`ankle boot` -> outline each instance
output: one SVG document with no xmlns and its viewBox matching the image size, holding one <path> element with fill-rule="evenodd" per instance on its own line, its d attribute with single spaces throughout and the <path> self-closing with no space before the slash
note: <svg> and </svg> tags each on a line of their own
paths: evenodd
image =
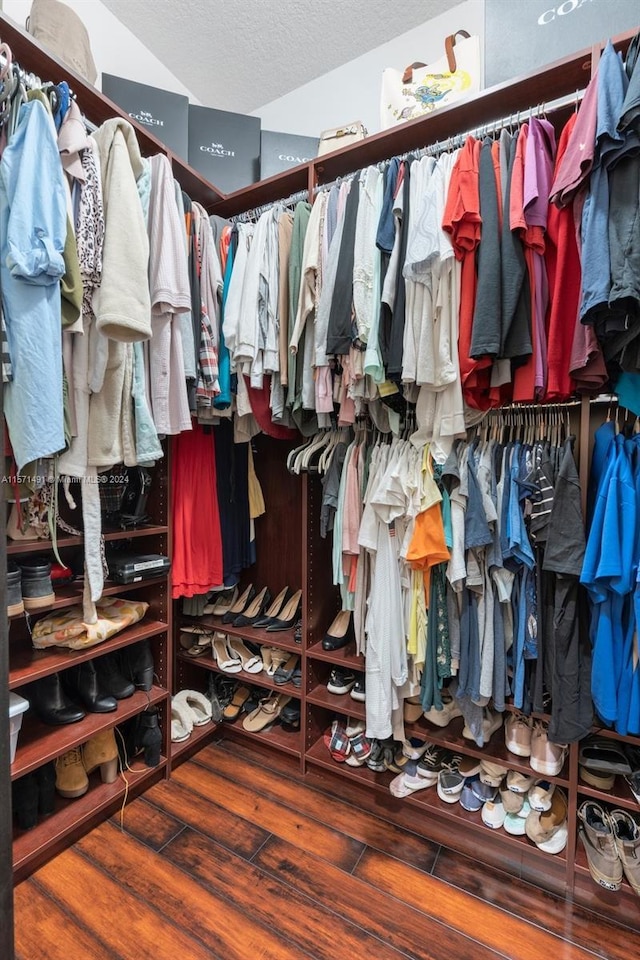
<svg viewBox="0 0 640 960">
<path fill-rule="evenodd" d="M 20 829 L 25 830 L 34 828 L 38 821 L 38 787 L 35 773 L 29 773 L 12 783 L 12 802 L 14 814 Z"/>
<path fill-rule="evenodd" d="M 135 691 L 135 686 L 122 675 L 119 664 L 119 660 L 115 654 L 107 654 L 95 660 L 95 666 L 100 685 L 104 692 L 118 700 L 126 699 L 132 696 Z"/>
<path fill-rule="evenodd" d="M 139 715 L 137 719 L 135 738 L 135 752 L 144 751 L 144 761 L 147 766 L 154 767 L 159 764 L 161 751 L 162 735 L 159 725 L 158 711 L 154 708 L 150 708 Z"/>
<path fill-rule="evenodd" d="M 85 770 L 88 776 L 99 766 L 103 783 L 112 783 L 116 780 L 118 772 L 118 750 L 113 729 L 109 729 L 99 733 L 84 744 L 82 748 L 82 754 Z"/>
<path fill-rule="evenodd" d="M 136 688 L 149 692 L 152 688 L 154 672 L 154 663 L 149 640 L 144 640 L 122 651 L 121 669 L 124 676 L 134 684 Z"/>
<path fill-rule="evenodd" d="M 80 702 L 87 711 L 94 713 L 103 713 L 115 711 L 117 707 L 117 700 L 105 692 L 100 684 L 94 662 L 90 660 L 70 668 L 63 673 L 63 682 L 69 695 Z"/>
<path fill-rule="evenodd" d="M 79 798 L 87 792 L 89 784 L 86 772 L 83 763 L 80 748 L 75 747 L 56 759 L 55 763 L 56 769 L 56 789 L 61 796 L 68 798 Z"/>
<path fill-rule="evenodd" d="M 50 815 L 54 812 L 55 806 L 55 793 L 56 771 L 54 762 L 52 761 L 38 768 L 35 773 L 37 782 L 38 792 L 38 812 L 40 816 L 45 816 Z"/>
<path fill-rule="evenodd" d="M 81 721 L 85 716 L 85 712 L 66 697 L 63 690 L 59 674 L 52 674 L 27 686 L 25 694 L 31 706 L 43 722 L 52 725 L 62 725 Z"/>
</svg>

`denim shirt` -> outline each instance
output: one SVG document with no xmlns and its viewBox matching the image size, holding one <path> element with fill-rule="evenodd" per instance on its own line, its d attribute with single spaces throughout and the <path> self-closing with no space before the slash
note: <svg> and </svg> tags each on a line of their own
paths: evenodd
<svg viewBox="0 0 640 960">
<path fill-rule="evenodd" d="M 6 385 L 4 398 L 5 414 L 18 470 L 38 458 L 51 456 L 65 447 L 61 337 L 61 298 L 60 281 L 65 271 L 63 256 L 67 225 L 65 188 L 53 122 L 44 105 L 36 100 L 22 105 L 16 130 L 5 149 L 0 162 L 0 281 L 14 380 Z"/>
</svg>

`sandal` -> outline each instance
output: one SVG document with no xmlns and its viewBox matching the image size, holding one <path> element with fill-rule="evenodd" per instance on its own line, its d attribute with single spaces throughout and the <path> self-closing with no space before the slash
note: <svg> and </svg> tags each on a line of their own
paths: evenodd
<svg viewBox="0 0 640 960">
<path fill-rule="evenodd" d="M 240 713 L 243 706 L 249 698 L 251 693 L 250 689 L 245 686 L 239 686 L 235 691 L 232 699 L 226 706 L 222 714 L 223 720 L 230 722 L 236 720 Z"/>
<path fill-rule="evenodd" d="M 330 727 L 325 731 L 324 740 L 333 760 L 337 762 L 344 762 L 347 758 L 351 749 L 351 745 L 347 735 L 345 726 L 341 720 L 335 719 Z"/>
<path fill-rule="evenodd" d="M 299 664 L 299 656 L 296 654 L 292 654 L 286 661 L 278 666 L 273 676 L 274 683 L 278 685 L 283 685 L 291 680 L 295 669 Z"/>
<path fill-rule="evenodd" d="M 230 653 L 238 658 L 241 664 L 241 669 L 248 673 L 255 674 L 260 673 L 263 669 L 264 665 L 260 656 L 253 654 L 241 639 L 234 637 L 227 638 L 227 647 Z"/>
<path fill-rule="evenodd" d="M 261 702 L 258 708 L 246 716 L 243 722 L 243 728 L 250 732 L 257 732 L 261 731 L 274 722 L 279 716 L 283 708 L 292 698 L 282 694 L 277 694 L 267 698 Z"/>
<path fill-rule="evenodd" d="M 269 666 L 266 671 L 269 676 L 273 677 L 278 669 L 288 661 L 290 654 L 282 649 L 273 647 L 275 648 L 271 648 L 271 657 Z"/>
<path fill-rule="evenodd" d="M 371 752 L 371 742 L 366 738 L 365 733 L 366 726 L 364 721 L 359 720 L 357 721 L 348 721 L 346 731 L 350 746 L 350 754 L 346 762 L 353 766 L 360 766 L 365 763 Z"/>
<path fill-rule="evenodd" d="M 193 715 L 193 726 L 202 726 L 211 722 L 212 718 L 212 708 L 211 703 L 206 696 L 198 691 L 189 689 L 181 691 L 173 697 L 173 703 L 179 705 L 184 703 L 191 711 Z"/>
<path fill-rule="evenodd" d="M 241 672 L 242 666 L 240 659 L 235 655 L 230 653 L 227 644 L 227 637 L 225 633 L 215 632 L 212 642 L 213 653 L 218 665 L 219 669 L 225 673 L 232 674 Z"/>
</svg>

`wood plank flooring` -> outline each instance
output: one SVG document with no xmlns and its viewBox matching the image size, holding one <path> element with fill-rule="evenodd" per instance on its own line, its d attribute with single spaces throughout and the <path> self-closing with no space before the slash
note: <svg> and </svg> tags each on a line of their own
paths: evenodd
<svg viewBox="0 0 640 960">
<path fill-rule="evenodd" d="M 547 955 L 556 960 L 625 960 L 637 954 L 638 935 L 519 880 L 393 825 L 373 810 L 356 806 L 346 789 L 341 797 L 329 796 L 314 779 L 300 783 L 294 761 L 229 739 L 210 744 L 176 770 L 170 782 L 160 782 L 125 809 L 122 827 L 118 816 L 98 827 L 15 889 L 16 953 L 18 960 L 361 960 L 536 960 Z"/>
</svg>

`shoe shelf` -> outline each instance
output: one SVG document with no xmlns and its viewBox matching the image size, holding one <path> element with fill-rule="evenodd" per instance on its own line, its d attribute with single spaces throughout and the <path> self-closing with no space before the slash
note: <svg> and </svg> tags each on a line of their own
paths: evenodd
<svg viewBox="0 0 640 960">
<path fill-rule="evenodd" d="M 135 529 L 103 531 L 104 541 L 113 541 L 125 539 L 136 539 L 142 537 L 164 535 L 168 533 L 168 527 L 163 525 L 153 525 L 149 524 Z M 7 555 L 17 555 L 29 553 L 48 553 L 53 549 L 51 540 L 45 539 L 38 540 L 18 541 L 8 540 L 6 549 Z M 58 550 L 82 545 L 84 541 L 83 536 L 62 536 L 55 539 Z"/>
<path fill-rule="evenodd" d="M 321 641 L 313 645 L 307 649 L 307 656 L 313 659 L 328 662 L 336 666 L 347 667 L 360 671 L 365 670 L 365 664 L 364 657 L 356 652 L 355 645 L 353 642 L 344 647 L 334 650 L 328 651 L 323 649 Z"/>
<path fill-rule="evenodd" d="M 245 730 L 242 724 L 242 720 L 245 715 L 242 712 L 234 722 L 224 721 L 222 727 L 223 732 L 236 736 L 250 739 L 263 745 L 268 746 L 297 757 L 301 757 L 301 731 L 292 732 L 284 730 L 278 722 L 274 723 L 269 729 L 255 732 Z"/>
<path fill-rule="evenodd" d="M 230 673 L 220 669 L 215 659 L 207 654 L 196 658 L 188 656 L 180 651 L 177 655 L 178 660 L 198 666 L 226 677 L 231 680 L 235 680 L 244 685 L 251 685 L 278 692 L 282 692 L 298 699 L 301 697 L 301 688 L 295 686 L 291 681 L 284 684 L 277 684 L 263 670 L 259 673 L 250 673 L 243 670 L 236 673 Z"/>
<path fill-rule="evenodd" d="M 593 787 L 585 783 L 580 777 L 578 780 L 577 790 L 578 794 L 598 801 L 598 802 L 630 810 L 640 816 L 640 805 L 634 796 L 623 775 L 617 775 L 612 789 L 606 791 Z"/>
<path fill-rule="evenodd" d="M 348 694 L 339 695 L 329 692 L 326 685 L 319 684 L 306 694 L 306 702 L 335 712 L 339 714 L 349 716 L 360 719 L 366 719 L 365 703 L 360 701 L 356 701 Z"/>
<path fill-rule="evenodd" d="M 515 836 L 507 833 L 503 830 L 493 830 L 482 821 L 481 813 L 466 811 L 459 803 L 451 804 L 440 800 L 435 785 L 416 792 L 405 798 L 396 798 L 398 804 L 410 804 L 423 813 L 434 814 L 452 823 L 460 824 L 482 837 L 486 843 L 502 844 L 550 863 L 555 862 L 554 868 L 564 872 L 566 868 L 566 858 L 565 851 L 559 854 L 550 854 L 538 849 L 526 836 Z M 305 754 L 306 761 L 344 777 L 361 782 L 381 793 L 390 796 L 389 785 L 396 774 L 390 771 L 376 772 L 369 769 L 366 765 L 354 767 L 344 763 L 338 763 L 332 760 L 323 739 L 318 739 Z"/>
<path fill-rule="evenodd" d="M 608 890 L 595 881 L 591 875 L 585 850 L 583 844 L 578 840 L 576 844 L 576 851 L 574 863 L 576 876 L 588 878 L 593 887 L 593 891 L 597 898 L 607 904 L 615 904 L 623 900 L 627 897 L 631 898 L 635 909 L 633 918 L 637 924 L 638 904 L 638 898 L 624 875 L 619 891 Z"/>
<path fill-rule="evenodd" d="M 11 767 L 12 780 L 17 779 L 74 747 L 84 743 L 101 731 L 113 727 L 142 712 L 150 705 L 158 704 L 168 697 L 167 691 L 163 688 L 155 686 L 149 692 L 137 691 L 129 698 L 118 701 L 118 709 L 107 713 L 87 713 L 84 719 L 75 723 L 55 726 L 44 724 L 32 712 L 26 713 L 19 735 L 15 760 Z"/>
<path fill-rule="evenodd" d="M 464 725 L 464 718 L 455 718 L 445 727 L 438 727 L 421 720 L 414 723 L 405 723 L 405 732 L 407 737 L 415 737 L 441 745 L 457 753 L 491 761 L 526 774 L 533 774 L 536 778 L 549 780 L 566 789 L 569 789 L 569 759 L 567 758 L 561 774 L 556 777 L 538 773 L 529 765 L 528 758 L 515 755 L 508 750 L 504 742 L 504 728 L 502 727 L 495 731 L 488 743 L 482 749 L 472 740 L 468 740 L 461 735 Z"/>
<path fill-rule="evenodd" d="M 167 632 L 168 626 L 164 621 L 143 621 L 109 639 L 86 649 L 77 651 L 53 647 L 41 651 L 32 649 L 28 639 L 10 648 L 10 689 L 15 689 L 26 683 L 36 680 L 135 643 Z"/>
<path fill-rule="evenodd" d="M 206 724 L 194 727 L 192 732 L 186 740 L 179 742 L 171 742 L 171 764 L 172 768 L 187 758 L 197 749 L 201 749 L 213 736 L 220 729 L 215 723 L 211 722 Z"/>
<path fill-rule="evenodd" d="M 69 584 L 64 586 L 54 587 L 55 595 L 55 601 L 49 605 L 36 611 L 28 611 L 30 618 L 38 618 L 53 610 L 63 609 L 75 605 L 81 605 L 83 600 L 83 581 L 81 580 L 76 583 Z M 160 577 L 125 585 L 106 581 L 101 596 L 118 596 L 136 590 L 146 589 L 166 582 L 166 577 Z M 20 620 L 24 618 L 25 612 L 10 617 L 11 622 Z"/>
<path fill-rule="evenodd" d="M 221 619 L 209 616 L 182 618 L 182 623 L 196 624 L 207 629 L 224 633 L 230 636 L 240 637 L 246 641 L 268 646 L 278 647 L 293 653 L 301 653 L 301 643 L 295 641 L 294 630 L 269 632 L 264 629 L 255 629 L 250 626 L 235 627 L 231 624 L 224 624 Z"/>
<path fill-rule="evenodd" d="M 14 834 L 13 853 L 14 883 L 19 883 L 55 853 L 67 845 L 70 840 L 86 832 L 93 824 L 106 818 L 110 809 L 114 809 L 119 802 L 130 799 L 164 774 L 168 762 L 163 756 L 156 767 L 143 767 L 125 771 L 111 784 L 101 783 L 99 770 L 89 776 L 90 788 L 82 797 L 75 799 L 65 799 L 57 795 L 55 812 L 41 819 L 35 827 L 27 831 L 16 830 Z"/>
</svg>

